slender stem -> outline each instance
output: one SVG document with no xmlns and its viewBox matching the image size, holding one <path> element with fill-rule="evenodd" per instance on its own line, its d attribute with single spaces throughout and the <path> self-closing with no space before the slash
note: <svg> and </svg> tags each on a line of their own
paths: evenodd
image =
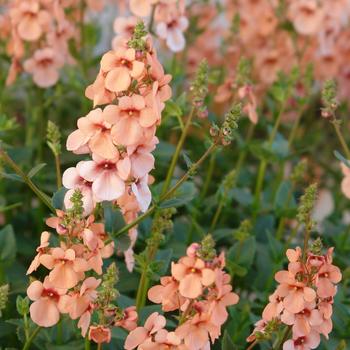
<svg viewBox="0 0 350 350">
<path fill-rule="evenodd" d="M 29 350 L 30 348 L 30 346 L 32 342 L 37 335 L 41 329 L 41 328 L 39 325 L 33 332 L 30 336 L 26 341 L 23 347 L 23 350 Z"/>
<path fill-rule="evenodd" d="M 247 153 L 247 149 L 245 149 L 240 152 L 239 157 L 237 161 L 236 168 L 236 175 L 238 179 L 239 174 L 248 152 Z M 247 145 L 251 139 L 253 135 L 255 128 L 255 124 L 251 123 L 250 123 L 248 131 L 246 137 L 245 141 L 245 145 Z"/>
<path fill-rule="evenodd" d="M 206 195 L 209 188 L 209 186 L 211 182 L 214 170 L 215 165 L 216 155 L 214 151 L 211 155 L 209 162 L 209 165 L 205 182 L 204 183 L 203 188 L 201 192 L 200 197 L 201 199 L 205 198 Z"/>
<path fill-rule="evenodd" d="M 57 187 L 58 189 L 62 187 L 62 178 L 60 162 L 60 157 L 57 153 L 57 155 L 55 155 L 55 161 L 56 173 Z"/>
<path fill-rule="evenodd" d="M 186 309 L 182 314 L 179 320 L 179 325 L 181 325 L 186 321 L 187 317 L 189 314 L 193 305 L 195 300 L 193 299 L 192 298 L 188 305 Z"/>
<path fill-rule="evenodd" d="M 20 176 L 23 180 L 37 196 L 54 214 L 56 212 L 54 207 L 52 206 L 48 197 L 42 192 L 39 189 L 23 171 L 17 165 L 12 159 L 4 150 L 0 148 L 0 158 L 2 158 L 6 164 L 14 170 L 16 174 Z"/>
<path fill-rule="evenodd" d="M 3 212 L 11 210 L 16 208 L 22 206 L 22 202 L 17 202 L 19 203 L 15 203 L 7 206 L 1 207 L 0 208 L 0 212 Z"/>
<path fill-rule="evenodd" d="M 283 231 L 285 226 L 286 220 L 286 218 L 284 217 L 282 217 L 279 222 L 279 224 L 276 233 L 276 238 L 277 240 L 281 240 Z M 292 184 L 288 192 L 287 197 L 286 203 L 286 207 L 288 207 L 292 197 L 293 191 L 293 186 Z"/>
<path fill-rule="evenodd" d="M 85 350 L 89 350 L 91 349 L 91 345 L 88 335 L 86 335 L 85 338 L 84 348 Z"/>
<path fill-rule="evenodd" d="M 291 328 L 290 326 L 287 326 L 284 330 L 281 338 L 276 340 L 276 344 L 273 345 L 273 350 L 281 350 L 283 349 L 283 345 L 285 341 L 286 341 L 289 336 L 289 335 Z"/>
<path fill-rule="evenodd" d="M 102 350 L 102 343 L 98 343 L 97 346 L 97 350 Z"/>
<path fill-rule="evenodd" d="M 57 344 L 61 345 L 62 343 L 62 319 L 58 322 L 57 327 Z"/>
<path fill-rule="evenodd" d="M 218 147 L 218 143 L 213 143 L 206 151 L 198 161 L 194 164 L 191 167 L 173 187 L 168 190 L 165 194 L 161 195 L 157 205 L 152 205 L 147 211 L 132 222 L 121 229 L 115 234 L 116 237 L 128 231 L 149 216 L 158 207 L 156 206 L 160 204 L 171 197 L 176 191 L 197 169 L 212 152 Z"/>
<path fill-rule="evenodd" d="M 303 259 L 305 262 L 306 256 L 307 258 L 308 248 L 308 244 L 310 237 L 312 226 L 312 221 L 310 217 L 309 216 L 308 220 L 305 225 L 306 226 L 305 229 L 304 241 L 303 252 Z"/>
<path fill-rule="evenodd" d="M 27 314 L 25 314 L 23 315 L 24 327 L 25 336 L 26 342 L 29 338 L 29 325 L 28 318 Z"/>
<path fill-rule="evenodd" d="M 222 199 L 221 199 L 215 213 L 210 227 L 210 231 L 211 233 L 213 232 L 215 228 L 217 223 L 220 216 L 225 203 L 226 202 Z"/>
<path fill-rule="evenodd" d="M 347 158 L 348 159 L 350 159 L 350 151 L 344 138 L 342 134 L 340 129 L 340 125 L 338 121 L 336 120 L 335 119 L 332 123 L 334 127 L 338 138 L 340 143 Z"/>
<path fill-rule="evenodd" d="M 248 346 L 247 350 L 250 350 L 254 348 L 258 343 L 258 341 L 256 340 Z"/>
<path fill-rule="evenodd" d="M 170 185 L 171 180 L 181 151 L 188 132 L 190 126 L 195 113 L 195 109 L 193 106 L 189 116 L 183 129 L 174 154 L 172 158 L 171 162 L 162 190 L 162 195 L 165 194 L 168 189 Z"/>
</svg>

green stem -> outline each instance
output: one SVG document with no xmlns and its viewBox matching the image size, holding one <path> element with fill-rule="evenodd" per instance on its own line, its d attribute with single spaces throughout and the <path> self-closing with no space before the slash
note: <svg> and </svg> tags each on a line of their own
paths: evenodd
<svg viewBox="0 0 350 350">
<path fill-rule="evenodd" d="M 97 344 L 97 350 L 102 350 L 102 343 L 98 343 L 100 344 Z"/>
<path fill-rule="evenodd" d="M 181 151 L 185 140 L 189 129 L 191 125 L 195 112 L 195 108 L 193 106 L 189 116 L 183 129 L 174 154 L 172 158 L 171 162 L 162 190 L 162 195 L 165 194 L 168 189 L 170 185 L 171 180 Z"/>
<path fill-rule="evenodd" d="M 339 141 L 348 160 L 349 158 L 350 160 L 350 151 L 344 138 L 342 134 L 340 129 L 340 125 L 338 121 L 336 120 L 335 119 L 332 123 L 334 127 Z"/>
<path fill-rule="evenodd" d="M 41 329 L 41 328 L 39 325 L 33 332 L 30 336 L 26 341 L 24 345 L 22 350 L 29 350 L 32 342 L 37 335 Z"/>
<path fill-rule="evenodd" d="M 286 220 L 286 218 L 284 217 L 282 217 L 279 222 L 279 223 L 276 234 L 276 238 L 277 240 L 281 240 L 283 231 L 285 226 Z M 289 190 L 287 195 L 286 206 L 288 207 L 292 197 L 293 191 L 293 186 L 291 186 Z"/>
<path fill-rule="evenodd" d="M 247 150 L 246 148 L 240 152 L 239 157 L 237 161 L 236 168 L 236 175 L 237 179 L 238 179 L 240 171 L 247 155 Z M 254 133 L 255 128 L 255 124 L 251 123 L 250 122 L 249 126 L 245 140 L 245 148 L 251 139 Z"/>
<path fill-rule="evenodd" d="M 203 188 L 201 192 L 200 197 L 202 199 L 204 199 L 208 191 L 212 178 L 214 170 L 215 164 L 216 156 L 215 152 L 213 152 L 210 157 L 208 169 L 206 179 L 204 183 Z"/>
<path fill-rule="evenodd" d="M 217 147 L 217 143 L 213 143 L 206 151 L 198 161 L 194 164 L 191 167 L 173 187 L 168 190 L 165 194 L 161 195 L 159 200 L 156 205 L 152 205 L 147 211 L 132 222 L 121 229 L 113 236 L 117 237 L 128 231 L 146 218 L 151 214 L 152 214 L 159 204 L 170 198 L 176 191 L 197 169 L 204 161 Z"/>
<path fill-rule="evenodd" d="M 284 342 L 288 339 L 290 333 L 291 327 L 289 326 L 287 326 L 283 332 L 282 337 L 280 339 L 278 338 L 273 346 L 273 350 L 282 350 Z"/>
<path fill-rule="evenodd" d="M 303 260 L 305 261 L 307 256 L 308 250 L 308 244 L 310 237 L 312 225 L 312 221 L 310 217 L 309 218 L 305 225 L 306 226 L 305 229 L 304 241 L 303 252 Z"/>
<path fill-rule="evenodd" d="M 27 314 L 25 314 L 23 315 L 24 327 L 25 336 L 26 342 L 29 338 L 29 325 L 28 318 Z"/>
<path fill-rule="evenodd" d="M 224 206 L 225 200 L 223 199 L 221 199 L 219 204 L 214 215 L 210 228 L 210 232 L 212 233 L 213 232 L 215 228 L 222 211 L 222 210 Z"/>
<path fill-rule="evenodd" d="M 4 150 L 0 148 L 0 156 L 7 165 L 12 168 L 14 172 L 22 178 L 22 179 L 30 188 L 43 203 L 54 213 L 56 213 L 56 212 L 55 208 L 51 205 L 50 200 L 44 193 L 39 190 L 39 189 L 23 171 L 17 165 L 12 159 Z"/>
<path fill-rule="evenodd" d="M 55 155 L 55 159 L 56 175 L 57 188 L 60 189 L 62 186 L 62 178 L 60 162 L 60 157 L 57 153 L 57 155 Z"/>
<path fill-rule="evenodd" d="M 252 350 L 258 343 L 258 341 L 256 340 L 248 346 L 247 350 Z"/>
<path fill-rule="evenodd" d="M 57 327 L 57 344 L 60 345 L 62 344 L 62 319 L 58 322 Z"/>
<path fill-rule="evenodd" d="M 89 350 L 91 349 L 91 345 L 88 335 L 85 336 L 84 348 L 85 350 Z"/>
</svg>

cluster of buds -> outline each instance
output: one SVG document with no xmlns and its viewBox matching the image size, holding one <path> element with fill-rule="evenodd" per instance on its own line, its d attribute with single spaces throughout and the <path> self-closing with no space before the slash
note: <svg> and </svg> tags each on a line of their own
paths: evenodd
<svg viewBox="0 0 350 350">
<path fill-rule="evenodd" d="M 193 106 L 195 107 L 198 112 L 198 116 L 202 118 L 207 118 L 208 114 L 207 106 L 205 105 L 204 101 L 208 93 L 208 72 L 209 68 L 206 60 L 203 60 L 199 65 L 194 79 L 190 88 L 192 95 Z"/>
<path fill-rule="evenodd" d="M 193 243 L 188 247 L 186 256 L 182 257 L 177 263 L 172 263 L 171 276 L 162 277 L 159 285 L 153 286 L 148 292 L 148 298 L 153 302 L 162 305 L 162 310 L 166 312 L 179 311 L 179 325 L 174 331 L 169 332 L 165 329 L 166 321 L 165 317 L 155 313 L 151 315 L 143 326 L 137 328 L 128 335 L 124 348 L 128 350 L 136 349 L 161 349 L 165 348 L 181 350 L 198 350 L 209 348 L 210 340 L 214 342 L 220 335 L 222 326 L 228 318 L 227 307 L 238 303 L 239 298 L 237 294 L 233 293 L 229 275 L 224 272 L 225 263 L 224 252 L 217 256 L 211 236 L 206 236 L 201 244 Z"/>
<path fill-rule="evenodd" d="M 86 96 L 94 101 L 94 105 L 107 105 L 103 108 L 97 108 L 93 110 L 86 116 L 79 119 L 77 123 L 78 129 L 69 135 L 67 142 L 67 149 L 78 154 L 88 154 L 92 155 L 92 160 L 78 162 L 76 167 L 68 168 L 63 175 L 63 185 L 69 190 L 65 197 L 65 204 L 68 209 L 71 205 L 71 193 L 77 188 L 81 190 L 83 197 L 85 215 L 90 214 L 99 202 L 108 201 L 116 203 L 120 208 L 127 223 L 134 221 L 139 212 L 148 210 L 151 200 L 151 193 L 148 186 L 153 181 L 149 173 L 154 167 L 154 159 L 152 152 L 159 141 L 155 135 L 157 127 L 161 121 L 161 113 L 165 106 L 164 102 L 171 97 L 171 89 L 168 84 L 172 77 L 164 73 L 163 67 L 158 60 L 156 52 L 152 45 L 151 38 L 147 36 L 143 22 L 139 22 L 135 27 L 133 34 L 129 40 L 121 41 L 119 47 L 112 51 L 107 52 L 101 59 L 101 67 L 95 82 L 86 89 Z M 133 269 L 134 263 L 132 248 L 135 242 L 137 234 L 136 228 L 129 231 L 131 244 L 125 254 L 129 270 Z"/>
<path fill-rule="evenodd" d="M 322 92 L 322 101 L 323 105 L 322 112 L 322 117 L 335 121 L 336 119 L 335 112 L 339 105 L 339 103 L 337 99 L 337 89 L 336 82 L 333 80 L 327 80 L 324 84 Z"/>
<path fill-rule="evenodd" d="M 252 335 L 247 339 L 248 341 L 261 340 L 271 337 L 272 332 L 276 329 L 278 325 L 285 325 L 293 330 L 291 339 L 286 340 L 283 346 L 283 350 L 308 350 L 317 348 L 320 342 L 320 334 L 327 338 L 332 329 L 332 311 L 333 299 L 336 294 L 337 290 L 336 284 L 340 282 L 342 277 L 339 268 L 332 263 L 333 248 L 328 249 L 326 254 L 322 256 L 320 240 L 316 240 L 307 254 L 303 253 L 301 248 L 292 249 L 288 249 L 286 254 L 289 261 L 288 270 L 280 271 L 276 273 L 275 278 L 279 285 L 276 290 L 269 298 L 269 303 L 265 308 L 262 315 L 262 320 L 258 322 Z"/>
</svg>

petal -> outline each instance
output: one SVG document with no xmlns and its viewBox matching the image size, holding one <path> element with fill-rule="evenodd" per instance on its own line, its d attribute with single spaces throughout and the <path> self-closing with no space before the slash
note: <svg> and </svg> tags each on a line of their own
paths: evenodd
<svg viewBox="0 0 350 350">
<path fill-rule="evenodd" d="M 44 288 L 43 289 L 43 284 L 39 281 L 35 281 L 31 283 L 27 290 L 27 294 L 30 300 L 34 301 L 38 300 L 41 296 Z"/>
<path fill-rule="evenodd" d="M 148 333 L 146 329 L 142 327 L 137 327 L 137 328 L 130 332 L 126 339 L 124 346 L 125 349 L 127 350 L 131 350 L 135 348 L 140 344 L 144 342 L 147 338 L 148 337 Z"/>
<path fill-rule="evenodd" d="M 98 199 L 98 200 L 103 201 L 105 200 L 108 201 L 116 200 L 124 194 L 125 190 L 125 183 L 118 176 L 116 171 L 105 171 L 95 180 L 92 186 L 93 192 Z"/>
<path fill-rule="evenodd" d="M 181 295 L 187 298 L 193 299 L 196 298 L 201 295 L 203 290 L 201 282 L 200 277 L 194 274 L 190 274 L 186 276 L 180 281 L 179 287 L 179 291 Z"/>
<path fill-rule="evenodd" d="M 201 281 L 204 286 L 208 286 L 214 283 L 215 281 L 216 275 L 214 271 L 206 268 L 202 270 L 202 276 Z"/>
<path fill-rule="evenodd" d="M 105 81 L 105 87 L 109 90 L 116 93 L 124 91 L 128 89 L 131 83 L 131 79 L 128 68 L 123 67 L 119 67 L 110 71 L 107 75 Z"/>
<path fill-rule="evenodd" d="M 51 327 L 56 324 L 59 320 L 60 316 L 57 306 L 53 301 L 47 298 L 43 298 L 34 302 L 30 307 L 30 315 L 33 322 L 42 327 Z"/>
</svg>

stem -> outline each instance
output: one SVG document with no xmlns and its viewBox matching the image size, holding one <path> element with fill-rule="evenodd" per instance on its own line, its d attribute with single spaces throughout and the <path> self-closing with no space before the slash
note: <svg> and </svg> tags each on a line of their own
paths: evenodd
<svg viewBox="0 0 350 350">
<path fill-rule="evenodd" d="M 210 228 L 210 232 L 213 232 L 217 223 L 221 213 L 224 206 L 225 199 L 224 201 L 222 198 L 217 208 L 212 221 Z"/>
<path fill-rule="evenodd" d="M 276 238 L 277 240 L 281 240 L 283 231 L 285 226 L 286 218 L 284 217 L 282 217 L 279 222 L 278 228 L 276 234 Z M 293 189 L 293 184 L 292 184 L 288 192 L 287 197 L 286 206 L 288 207 L 292 197 Z"/>
<path fill-rule="evenodd" d="M 62 343 L 62 319 L 58 322 L 57 327 L 57 344 L 61 345 Z"/>
<path fill-rule="evenodd" d="M 344 138 L 342 134 L 340 129 L 340 125 L 338 121 L 336 120 L 335 119 L 332 123 L 334 127 L 339 141 L 342 147 L 344 152 L 345 152 L 347 159 L 350 159 L 350 151 Z"/>
<path fill-rule="evenodd" d="M 91 349 L 91 345 L 90 341 L 88 337 L 88 335 L 86 335 L 85 338 L 84 348 L 85 350 L 89 350 Z"/>
<path fill-rule="evenodd" d="M 286 341 L 289 336 L 289 335 L 291 328 L 290 326 L 287 326 L 283 332 L 283 334 L 280 340 L 278 339 L 277 339 L 275 344 L 273 345 L 273 349 L 276 350 L 282 350 L 284 342 Z"/>
<path fill-rule="evenodd" d="M 203 186 L 202 193 L 201 191 L 200 198 L 203 199 L 204 199 L 206 195 L 209 188 L 209 186 L 211 182 L 214 170 L 215 164 L 215 158 L 216 154 L 214 153 L 212 153 L 210 158 L 209 165 L 205 182 Z"/>
<path fill-rule="evenodd" d="M 23 315 L 24 327 L 25 336 L 26 342 L 29 338 L 29 325 L 28 318 L 27 314 L 25 314 Z"/>
<path fill-rule="evenodd" d="M 98 343 L 97 346 L 97 350 L 102 350 L 102 343 Z"/>
<path fill-rule="evenodd" d="M 304 239 L 303 256 L 303 258 L 304 262 L 307 256 L 308 248 L 308 242 L 309 242 L 312 225 L 312 222 L 310 218 L 309 218 L 307 223 L 306 224 Z"/>
<path fill-rule="evenodd" d="M 0 148 L 0 158 L 2 158 L 6 164 L 14 170 L 16 174 L 20 176 L 23 180 L 30 188 L 43 203 L 54 213 L 56 213 L 56 212 L 55 208 L 51 205 L 50 200 L 44 193 L 39 190 L 39 189 L 23 171 L 17 165 L 12 159 L 4 150 Z"/>
<path fill-rule="evenodd" d="M 211 145 L 197 162 L 191 166 L 191 167 L 173 187 L 168 190 L 165 194 L 161 195 L 159 200 L 156 205 L 152 205 L 147 211 L 132 222 L 121 229 L 115 234 L 115 238 L 126 232 L 138 224 L 150 215 L 157 207 L 160 204 L 171 197 L 176 191 L 193 173 L 204 161 L 210 154 L 212 152 L 217 148 L 218 144 L 216 142 Z"/>
<path fill-rule="evenodd" d="M 188 305 L 186 309 L 182 314 L 179 320 L 179 325 L 181 325 L 185 322 L 187 317 L 190 312 L 195 300 L 193 299 L 192 298 Z"/>
<path fill-rule="evenodd" d="M 258 343 L 258 341 L 256 340 L 252 343 L 251 343 L 247 349 L 248 350 L 250 350 L 254 348 Z"/>
<path fill-rule="evenodd" d="M 30 346 L 32 342 L 37 335 L 41 329 L 41 328 L 39 325 L 33 332 L 30 336 L 26 341 L 24 345 L 22 350 L 29 350 L 30 348 Z"/>
<path fill-rule="evenodd" d="M 57 155 L 55 155 L 55 161 L 56 171 L 57 187 L 59 190 L 62 186 L 62 177 L 60 163 L 60 157 L 57 153 Z"/>
<path fill-rule="evenodd" d="M 247 155 L 247 149 L 243 149 L 240 153 L 237 161 L 236 168 L 236 174 L 237 178 L 238 178 L 240 171 Z M 247 145 L 251 139 L 253 135 L 255 128 L 255 124 L 251 123 L 250 124 L 247 133 L 245 141 L 245 145 Z"/>
<path fill-rule="evenodd" d="M 162 195 L 165 194 L 169 187 L 179 156 L 185 140 L 190 126 L 195 113 L 195 109 L 193 106 L 189 116 L 183 129 L 174 154 L 172 158 L 171 162 L 162 190 Z"/>
<path fill-rule="evenodd" d="M 263 159 L 260 164 L 260 168 L 259 166 L 257 181 L 255 189 L 254 207 L 254 211 L 253 220 L 255 222 L 259 210 L 260 202 L 260 198 L 264 180 L 266 170 L 267 166 L 267 160 Z M 272 131 L 269 138 L 268 143 L 268 148 L 271 149 L 273 142 L 274 141 L 279 127 L 281 122 L 282 116 L 287 104 L 288 98 L 286 98 L 284 102 L 282 104 L 280 110 L 278 114 Z"/>
</svg>

